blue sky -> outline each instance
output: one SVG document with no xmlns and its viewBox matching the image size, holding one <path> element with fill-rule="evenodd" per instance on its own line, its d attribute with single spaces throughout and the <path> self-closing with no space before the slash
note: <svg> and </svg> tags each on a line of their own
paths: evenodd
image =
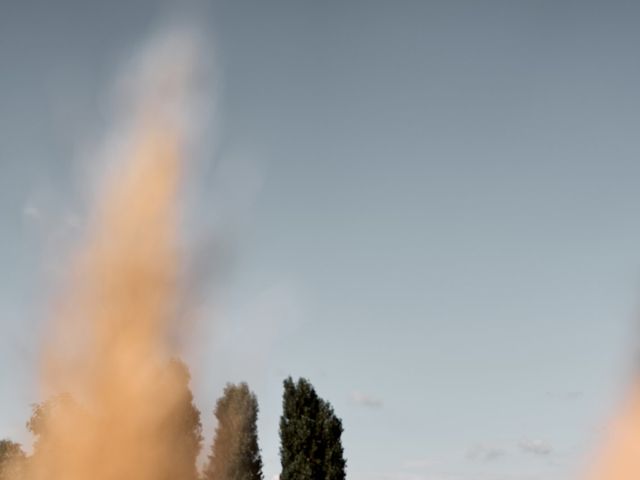
<svg viewBox="0 0 640 480">
<path fill-rule="evenodd" d="M 211 435 L 211 410 L 226 381 L 249 380 L 261 403 L 260 435 L 267 479 L 278 473 L 277 432 L 282 379 L 288 374 L 307 376 L 343 419 L 350 479 L 357 480 L 553 480 L 579 476 L 632 372 L 640 256 L 639 188 L 640 62 L 637 57 L 639 8 L 631 2 L 513 1 L 334 1 L 62 2 L 3 1 L 0 17 L 0 263 L 7 274 L 0 276 L 0 394 L 0 434 L 27 441 L 22 427 L 36 398 L 34 379 L 38 326 L 46 316 L 51 283 L 82 223 L 87 153 L 102 139 L 110 119 L 104 101 L 120 62 L 171 18 L 191 18 L 210 35 L 216 98 L 211 170 L 198 181 L 200 190 L 190 212 L 194 238 L 203 225 L 224 226 L 233 242 L 233 272 L 207 292 L 217 306 L 204 305 L 197 340 L 189 354 L 197 400 Z"/>
</svg>

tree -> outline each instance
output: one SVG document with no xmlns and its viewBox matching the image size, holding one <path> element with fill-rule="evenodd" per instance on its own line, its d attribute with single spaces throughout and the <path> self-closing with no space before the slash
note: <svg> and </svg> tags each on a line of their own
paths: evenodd
<svg viewBox="0 0 640 480">
<path fill-rule="evenodd" d="M 341 440 L 343 429 L 341 420 L 336 416 L 330 404 L 319 397 L 309 381 L 302 378 L 295 384 L 291 377 L 284 380 L 283 413 L 280 422 L 281 445 L 280 449 L 282 470 L 280 480 L 344 480 L 346 467 Z"/>
<path fill-rule="evenodd" d="M 342 421 L 336 416 L 332 407 L 329 403 L 321 400 L 320 417 L 320 423 L 322 427 L 322 437 L 324 461 L 324 474 L 322 478 L 326 480 L 344 480 L 346 476 L 346 462 L 341 441 L 341 436 L 343 432 Z"/>
<path fill-rule="evenodd" d="M 196 461 L 201 448 L 202 440 L 202 429 L 199 410 L 195 407 L 192 393 L 189 387 L 190 375 L 188 368 L 185 363 L 177 359 L 172 359 L 167 368 L 165 380 L 169 384 L 166 390 L 174 397 L 171 408 L 167 416 L 160 426 L 158 434 L 166 438 L 171 450 L 165 459 L 163 479 L 168 480 L 196 480 L 198 476 Z"/>
<path fill-rule="evenodd" d="M 0 440 L 0 480 L 19 480 L 23 478 L 26 458 L 25 454 L 22 449 L 21 445 L 12 441 L 7 439 Z"/>
<path fill-rule="evenodd" d="M 34 453 L 29 462 L 29 480 L 70 480 L 87 477 L 87 471 L 96 479 L 137 478 L 159 480 L 197 480 L 198 474 L 196 462 L 202 442 L 200 414 L 193 402 L 193 396 L 189 387 L 190 376 L 187 366 L 180 360 L 172 360 L 154 370 L 153 384 L 145 389 L 142 397 L 118 397 L 118 402 L 104 404 L 94 401 L 86 408 L 78 403 L 68 394 L 57 395 L 33 407 L 33 413 L 26 426 L 35 436 Z M 133 403 L 135 416 L 125 410 Z M 137 404 L 141 398 L 145 401 L 144 405 Z M 157 404 L 151 403 L 157 398 Z"/>
<path fill-rule="evenodd" d="M 257 426 L 258 404 L 255 394 L 251 392 L 246 383 L 236 384 L 227 384 L 222 397 L 217 401 L 214 413 L 218 421 L 209 461 L 204 473 L 204 480 L 263 480 L 262 461 L 258 444 Z"/>
<path fill-rule="evenodd" d="M 57 469 L 58 463 L 50 460 L 61 458 L 67 449 L 67 442 L 65 436 L 70 428 L 77 430 L 80 424 L 86 425 L 88 414 L 68 393 L 62 393 L 51 397 L 41 403 L 32 405 L 32 414 L 26 425 L 27 429 L 34 435 L 35 439 L 33 447 L 33 454 L 30 459 L 30 476 L 39 479 L 49 476 L 56 477 L 60 475 Z M 39 468 L 46 464 L 47 468 Z"/>
</svg>

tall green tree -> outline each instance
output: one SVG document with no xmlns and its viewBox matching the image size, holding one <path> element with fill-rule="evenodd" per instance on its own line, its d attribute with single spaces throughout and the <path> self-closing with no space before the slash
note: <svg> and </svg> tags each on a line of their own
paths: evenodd
<svg viewBox="0 0 640 480">
<path fill-rule="evenodd" d="M 280 480 L 345 480 L 346 463 L 341 440 L 343 429 L 341 420 L 336 416 L 330 404 L 319 397 L 310 382 L 302 377 L 296 382 L 290 377 L 284 380 L 283 411 L 280 423 L 281 445 L 280 449 L 282 470 L 280 476 Z"/>
<path fill-rule="evenodd" d="M 24 472 L 26 460 L 26 456 L 20 444 L 7 439 L 0 440 L 0 480 L 21 480 L 24 476 Z"/>
<path fill-rule="evenodd" d="M 227 384 L 222 397 L 218 400 L 214 413 L 218 421 L 209 461 L 204 473 L 204 480 L 263 480 L 262 461 L 258 442 L 257 427 L 258 403 L 255 394 L 251 391 L 245 382 L 237 385 Z"/>
<path fill-rule="evenodd" d="M 320 423 L 322 430 L 321 436 L 323 445 L 324 472 L 322 478 L 326 480 L 344 480 L 346 476 L 346 461 L 344 457 L 344 452 L 341 439 L 343 428 L 341 419 L 336 416 L 332 407 L 328 402 L 321 400 L 320 415 Z"/>
</svg>

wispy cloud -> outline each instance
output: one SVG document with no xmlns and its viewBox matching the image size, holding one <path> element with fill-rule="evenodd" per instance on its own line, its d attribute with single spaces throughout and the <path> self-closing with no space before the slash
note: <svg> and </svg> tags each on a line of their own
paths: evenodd
<svg viewBox="0 0 640 480">
<path fill-rule="evenodd" d="M 39 208 L 32 204 L 26 204 L 23 208 L 22 213 L 24 218 L 33 221 L 38 221 L 41 217 L 41 212 Z"/>
<path fill-rule="evenodd" d="M 522 452 L 538 456 L 546 456 L 550 455 L 553 451 L 552 446 L 547 442 L 539 440 L 534 440 L 527 439 L 519 441 L 518 445 L 519 448 Z"/>
<path fill-rule="evenodd" d="M 352 402 L 357 405 L 364 407 L 371 408 L 381 408 L 383 405 L 382 399 L 377 398 L 359 391 L 353 391 L 350 397 Z"/>
<path fill-rule="evenodd" d="M 483 444 L 476 444 L 468 449 L 466 453 L 466 458 L 470 460 L 479 461 L 492 461 L 497 459 L 506 455 L 505 450 L 499 447 L 491 445 Z"/>
</svg>

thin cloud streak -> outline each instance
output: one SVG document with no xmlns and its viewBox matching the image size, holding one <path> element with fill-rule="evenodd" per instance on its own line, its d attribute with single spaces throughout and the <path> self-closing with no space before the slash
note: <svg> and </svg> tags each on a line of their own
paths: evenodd
<svg viewBox="0 0 640 480">
<path fill-rule="evenodd" d="M 350 397 L 352 402 L 357 405 L 368 408 L 383 408 L 383 403 L 381 399 L 372 396 L 359 391 L 352 392 Z"/>
</svg>

